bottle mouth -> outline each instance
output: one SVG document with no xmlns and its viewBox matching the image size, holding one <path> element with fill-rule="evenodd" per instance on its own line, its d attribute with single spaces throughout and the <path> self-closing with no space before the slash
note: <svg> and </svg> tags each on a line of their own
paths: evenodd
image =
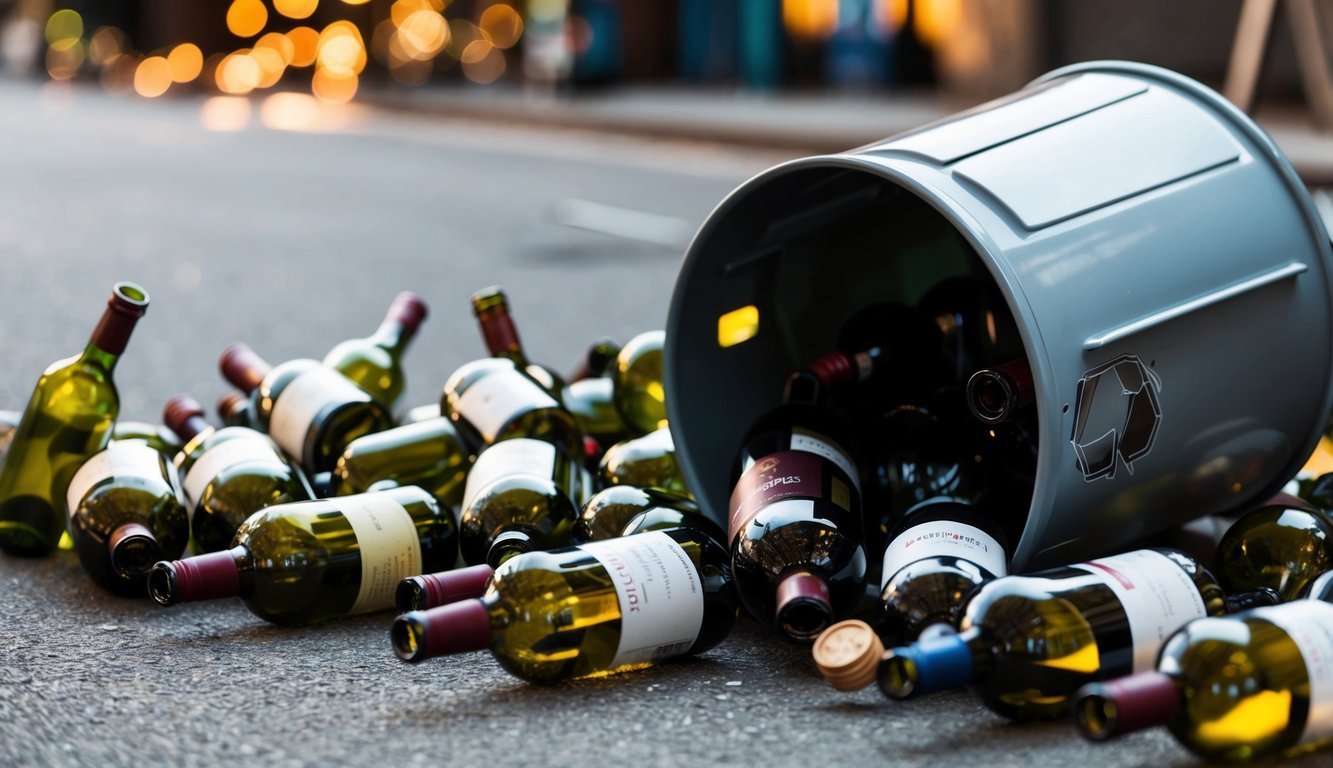
<svg viewBox="0 0 1333 768">
<path fill-rule="evenodd" d="M 424 597 L 427 587 L 423 577 L 409 577 L 400 582 L 395 591 L 395 605 L 397 610 L 404 612 L 420 610 L 426 607 Z"/>
<path fill-rule="evenodd" d="M 149 296 L 146 290 L 138 284 L 127 281 L 122 281 L 114 284 L 108 304 L 113 309 L 119 312 L 136 318 L 144 315 L 149 304 Z"/>
<path fill-rule="evenodd" d="M 415 663 L 422 661 L 427 657 L 426 648 L 426 626 L 415 615 L 409 614 L 396 618 L 390 629 L 391 640 L 396 653 L 400 659 L 406 662 Z"/>
<path fill-rule="evenodd" d="M 171 563 L 159 562 L 149 570 L 146 582 L 149 596 L 160 605 L 165 607 L 174 605 L 176 601 L 177 583 L 176 572 Z"/>
<path fill-rule="evenodd" d="M 834 613 L 830 602 L 829 589 L 824 578 L 806 571 L 796 571 L 781 578 L 777 588 L 776 622 L 781 631 L 788 637 L 799 642 L 811 642 L 834 622 Z"/>
<path fill-rule="evenodd" d="M 1006 421 L 1012 414 L 1012 405 L 1018 400 L 1019 394 L 1007 378 L 993 371 L 983 370 L 972 375 L 967 382 L 966 395 L 976 417 L 983 422 L 994 424 Z"/>
<path fill-rule="evenodd" d="M 160 558 L 160 546 L 151 531 L 141 524 L 131 523 L 117 528 L 108 541 L 111 566 L 121 578 L 130 580 L 143 578 Z"/>
<path fill-rule="evenodd" d="M 503 532 L 496 536 L 487 553 L 486 564 L 493 569 L 498 567 L 512 557 L 532 551 L 533 547 L 532 538 L 529 534 L 522 531 L 511 530 Z"/>
<path fill-rule="evenodd" d="M 1113 701 L 1099 695 L 1087 695 L 1077 701 L 1074 708 L 1075 722 L 1080 732 L 1087 738 L 1094 741 L 1106 741 L 1116 734 L 1120 711 Z"/>
<path fill-rule="evenodd" d="M 914 660 L 909 657 L 888 650 L 879 663 L 877 678 L 880 689 L 889 698 L 900 700 L 911 698 L 917 691 L 918 670 Z"/>
</svg>

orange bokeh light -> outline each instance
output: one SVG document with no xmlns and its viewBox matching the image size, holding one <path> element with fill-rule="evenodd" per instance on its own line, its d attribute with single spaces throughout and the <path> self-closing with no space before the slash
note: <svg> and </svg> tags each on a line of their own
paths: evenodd
<svg viewBox="0 0 1333 768">
<path fill-rule="evenodd" d="M 218 65 L 215 75 L 215 80 L 219 89 L 225 93 L 233 95 L 244 95 L 254 90 L 260 83 L 263 78 L 263 71 L 259 63 L 249 55 L 250 50 L 242 50 L 229 55 Z"/>
<path fill-rule="evenodd" d="M 199 77 L 203 67 L 203 56 L 201 50 L 195 45 L 191 43 L 184 43 L 175 47 L 166 58 L 170 68 L 172 82 L 179 83 L 188 83 Z"/>
<path fill-rule="evenodd" d="M 319 69 L 328 73 L 331 77 L 343 79 L 357 75 L 364 69 L 367 59 L 364 43 L 356 26 L 347 21 L 336 21 L 327 26 L 320 34 L 316 62 Z"/>
<path fill-rule="evenodd" d="M 294 19 L 305 19 L 312 15 L 318 5 L 318 0 L 273 0 L 275 10 L 282 15 Z"/>
<path fill-rule="evenodd" d="M 312 93 L 322 101 L 336 103 L 344 103 L 350 101 L 355 95 L 358 85 L 358 79 L 355 75 L 341 77 L 331 73 L 327 70 L 318 69 L 312 80 Z"/>
<path fill-rule="evenodd" d="M 523 31 L 523 22 L 521 16 L 512 6 L 502 3 L 488 7 L 481 15 L 479 25 L 495 47 L 502 49 L 508 49 L 517 43 Z"/>
<path fill-rule="evenodd" d="M 160 56 L 152 56 L 140 62 L 135 72 L 134 81 L 134 89 L 139 95 L 149 98 L 161 96 L 167 91 L 172 83 L 172 69 L 167 58 Z"/>
<path fill-rule="evenodd" d="M 319 33 L 312 28 L 303 26 L 289 31 L 286 36 L 293 43 L 293 54 L 289 66 L 302 67 L 310 66 L 315 62 L 318 50 Z"/>
<path fill-rule="evenodd" d="M 261 0 L 233 0 L 227 11 L 226 18 L 227 27 L 235 35 L 239 37 L 251 37 L 258 34 L 264 27 L 268 19 L 267 9 Z"/>
</svg>

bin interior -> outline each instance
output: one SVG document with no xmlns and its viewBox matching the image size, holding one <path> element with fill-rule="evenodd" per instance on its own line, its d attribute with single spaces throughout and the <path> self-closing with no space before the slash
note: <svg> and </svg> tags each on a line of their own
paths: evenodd
<svg viewBox="0 0 1333 768">
<path fill-rule="evenodd" d="M 780 404 L 785 376 L 833 348 L 846 321 L 861 310 L 890 301 L 916 307 L 932 288 L 954 278 L 971 278 L 993 289 L 993 278 L 973 247 L 944 215 L 917 194 L 874 172 L 836 165 L 792 169 L 752 182 L 726 201 L 692 245 L 694 267 L 677 288 L 672 322 L 678 356 L 668 355 L 668 374 L 671 420 L 688 478 L 705 509 L 716 519 L 725 522 L 731 486 L 746 430 L 762 413 Z M 898 405 L 928 405 L 910 383 L 916 372 L 892 370 L 893 385 L 845 414 L 866 440 L 876 441 L 875 419 Z M 1003 519 L 1012 545 L 1017 543 L 1026 520 L 1032 492 L 1031 485 L 1005 493 Z M 757 308 L 758 322 L 751 339 L 725 346 L 720 317 L 748 305 Z M 983 332 L 1013 326 L 1012 313 L 995 289 L 998 306 Z M 958 331 L 950 315 L 923 314 L 946 335 Z M 868 526 L 885 519 L 886 510 L 867 509 Z M 1015 328 L 1013 335 L 1018 356 L 1024 352 Z M 1033 420 L 1030 437 L 1034 452 L 1037 430 Z M 988 359 L 984 365 L 999 364 L 1006 359 Z M 961 405 L 961 387 L 953 394 Z M 897 330 L 884 329 L 886 340 Z"/>
</svg>

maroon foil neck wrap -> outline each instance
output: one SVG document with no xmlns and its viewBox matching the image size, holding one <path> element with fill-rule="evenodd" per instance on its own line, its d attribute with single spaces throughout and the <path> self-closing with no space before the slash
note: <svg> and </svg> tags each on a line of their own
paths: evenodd
<svg viewBox="0 0 1333 768">
<path fill-rule="evenodd" d="M 428 315 L 428 308 L 423 298 L 411 291 L 405 291 L 398 294 L 392 302 L 386 315 L 385 322 L 402 328 L 409 334 L 414 334 Z"/>
<path fill-rule="evenodd" d="M 188 441 L 209 427 L 208 422 L 204 418 L 204 410 L 199 401 L 188 395 L 178 395 L 169 399 L 164 407 L 163 416 L 164 424 L 183 440 Z"/>
<path fill-rule="evenodd" d="M 415 621 L 423 630 L 419 639 L 421 649 L 420 658 L 454 654 L 487 649 L 491 643 L 490 617 L 485 603 L 480 600 L 474 599 L 452 603 L 427 610 L 409 613 L 404 618 L 410 622 Z"/>
<path fill-rule="evenodd" d="M 835 350 L 817 359 L 807 367 L 819 379 L 822 389 L 827 390 L 837 384 L 855 378 L 856 374 L 856 368 L 853 357 L 841 351 Z"/>
<path fill-rule="evenodd" d="M 494 571 L 489 565 L 481 564 L 457 570 L 425 575 L 417 577 L 422 591 L 421 607 L 425 609 L 441 606 L 465 600 L 479 598 L 484 594 Z"/>
<path fill-rule="evenodd" d="M 121 282 L 114 286 L 108 301 L 108 305 L 90 339 L 90 344 L 107 353 L 118 356 L 124 352 L 131 334 L 137 322 L 146 312 L 149 302 L 148 293 L 135 283 Z"/>
<path fill-rule="evenodd" d="M 233 551 L 225 550 L 220 552 L 209 553 L 171 562 L 170 566 L 174 573 L 173 603 L 188 602 L 239 596 L 240 590 L 239 572 Z"/>
<path fill-rule="evenodd" d="M 221 396 L 217 404 L 217 412 L 219 417 L 225 421 L 232 418 L 237 411 L 245 404 L 247 398 L 243 393 L 232 391 Z"/>
<path fill-rule="evenodd" d="M 779 614 L 789 605 L 799 601 L 813 601 L 831 609 L 831 600 L 829 588 L 825 579 L 807 571 L 795 571 L 784 576 L 778 583 L 776 593 L 776 610 Z"/>
<path fill-rule="evenodd" d="M 272 365 L 263 359 L 246 344 L 237 342 L 225 348 L 218 362 L 222 375 L 232 384 L 248 394 L 259 388 L 265 378 L 272 369 Z"/>
<path fill-rule="evenodd" d="M 1099 699 L 1115 708 L 1112 720 L 1105 732 L 1086 733 L 1092 738 L 1105 738 L 1157 726 L 1168 724 L 1181 709 L 1181 696 L 1172 678 L 1160 672 L 1148 671 L 1109 681 L 1087 685 L 1077 694 L 1078 706 L 1096 705 L 1091 699 Z"/>
</svg>

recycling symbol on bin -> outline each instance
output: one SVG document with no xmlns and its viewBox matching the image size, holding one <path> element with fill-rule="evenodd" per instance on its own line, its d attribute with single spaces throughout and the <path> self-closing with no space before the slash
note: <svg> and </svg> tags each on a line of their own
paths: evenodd
<svg viewBox="0 0 1333 768">
<path fill-rule="evenodd" d="M 1124 355 L 1085 372 L 1077 384 L 1076 405 L 1071 442 L 1075 451 L 1078 466 L 1086 481 L 1114 477 L 1118 463 L 1122 463 L 1128 473 L 1133 474 L 1133 462 L 1147 454 L 1151 449 L 1161 421 L 1160 393 L 1161 379 L 1135 355 Z"/>
</svg>

